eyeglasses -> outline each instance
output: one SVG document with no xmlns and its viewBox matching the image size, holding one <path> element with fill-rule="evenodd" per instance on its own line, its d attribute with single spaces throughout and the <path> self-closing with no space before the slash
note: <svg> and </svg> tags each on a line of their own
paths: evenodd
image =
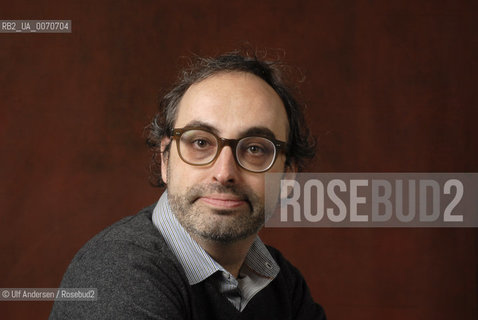
<svg viewBox="0 0 478 320">
<path fill-rule="evenodd" d="M 241 167 L 248 171 L 255 172 L 264 172 L 270 169 L 275 162 L 279 152 L 284 152 L 287 143 L 259 135 L 247 136 L 240 139 L 228 139 L 222 138 L 204 128 L 199 127 L 186 127 L 182 128 L 173 129 L 171 136 L 176 142 L 178 153 L 181 159 L 188 164 L 196 166 L 204 166 L 212 163 L 216 160 L 224 146 L 231 146 L 236 163 Z"/>
</svg>

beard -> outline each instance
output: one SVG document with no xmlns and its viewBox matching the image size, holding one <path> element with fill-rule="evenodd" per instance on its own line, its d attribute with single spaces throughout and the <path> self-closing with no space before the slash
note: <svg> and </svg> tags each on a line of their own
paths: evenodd
<svg viewBox="0 0 478 320">
<path fill-rule="evenodd" d="M 253 191 L 248 188 L 237 186 L 225 186 L 221 184 L 205 184 L 201 185 L 196 185 L 190 188 L 183 194 L 175 194 L 168 189 L 168 197 L 169 203 L 173 212 L 186 231 L 207 240 L 210 240 L 222 243 L 229 243 L 244 239 L 258 232 L 264 224 L 265 220 L 264 211 L 264 205 L 260 199 Z M 197 200 L 201 197 L 206 196 L 213 193 L 223 193 L 233 195 L 247 202 L 248 206 L 242 206 L 238 209 L 224 210 L 213 209 L 202 204 Z"/>
</svg>

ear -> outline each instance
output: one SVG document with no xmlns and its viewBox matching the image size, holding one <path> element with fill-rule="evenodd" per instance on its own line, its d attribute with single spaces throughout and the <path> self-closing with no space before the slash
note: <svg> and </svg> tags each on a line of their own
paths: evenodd
<svg viewBox="0 0 478 320">
<path fill-rule="evenodd" d="M 161 176 L 163 181 L 167 184 L 168 182 L 168 168 L 169 154 L 170 150 L 166 150 L 167 146 L 171 143 L 171 139 L 168 137 L 166 137 L 161 139 L 160 151 L 161 161 Z"/>
</svg>

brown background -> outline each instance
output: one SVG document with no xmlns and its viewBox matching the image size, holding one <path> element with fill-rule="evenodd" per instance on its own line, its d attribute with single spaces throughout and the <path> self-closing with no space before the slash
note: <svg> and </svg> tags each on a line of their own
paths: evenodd
<svg viewBox="0 0 478 320">
<path fill-rule="evenodd" d="M 285 49 L 287 63 L 300 67 L 306 77 L 301 92 L 308 105 L 308 116 L 315 135 L 319 137 L 319 156 L 307 169 L 313 172 L 478 172 L 477 83 L 477 1 L 240 1 L 65 1 L 31 2 L 17 0 L 0 2 L 0 19 L 72 19 L 73 34 L 0 34 L 0 287 L 57 287 L 66 268 L 76 251 L 91 237 L 109 224 L 152 203 L 159 197 L 160 191 L 147 183 L 149 155 L 142 138 L 143 129 L 154 113 L 159 92 L 173 81 L 182 57 L 194 53 L 210 55 L 233 49 L 246 41 L 260 47 Z M 325 306 L 329 319 L 478 319 L 478 235 L 476 229 L 273 229 L 262 232 L 263 240 L 277 247 L 304 273 L 315 299 Z M 0 302 L 0 319 L 46 319 L 51 307 L 51 302 Z"/>
</svg>

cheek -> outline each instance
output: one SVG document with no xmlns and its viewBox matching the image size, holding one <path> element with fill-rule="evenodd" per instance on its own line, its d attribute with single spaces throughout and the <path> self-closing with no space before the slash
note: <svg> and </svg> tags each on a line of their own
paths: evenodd
<svg viewBox="0 0 478 320">
<path fill-rule="evenodd" d="M 265 176 L 264 174 L 256 176 L 252 177 L 251 177 L 245 181 L 246 186 L 252 190 L 260 199 L 263 199 L 265 194 Z"/>
<path fill-rule="evenodd" d="M 170 154 L 169 165 L 169 176 L 168 189 L 169 189 L 175 192 L 183 192 L 188 189 L 192 186 L 201 183 L 201 179 L 205 180 L 201 175 L 201 171 L 194 167 L 185 163 L 181 160 L 179 156 L 175 151 Z"/>
</svg>

